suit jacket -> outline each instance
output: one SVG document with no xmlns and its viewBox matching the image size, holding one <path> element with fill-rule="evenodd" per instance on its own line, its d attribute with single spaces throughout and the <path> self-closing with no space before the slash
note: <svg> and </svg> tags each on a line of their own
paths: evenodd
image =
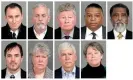
<svg viewBox="0 0 133 80">
<path fill-rule="evenodd" d="M 1 78 L 5 78 L 6 74 L 6 68 L 2 70 L 1 73 Z M 22 68 L 21 71 L 21 78 L 26 78 L 26 73 Z"/>
<path fill-rule="evenodd" d="M 108 39 L 115 39 L 114 33 L 112 29 L 109 33 L 108 31 Z M 128 30 L 127 30 L 126 34 L 126 38 L 124 39 L 132 39 L 132 32 Z"/>
<path fill-rule="evenodd" d="M 81 28 L 81 39 L 85 39 L 86 31 L 86 26 L 85 26 Z M 106 27 L 102 26 L 102 31 L 103 39 L 106 39 Z"/>
<path fill-rule="evenodd" d="M 80 34 L 79 30 L 80 29 L 75 26 L 74 29 L 73 39 L 79 39 L 80 38 L 79 34 Z M 61 34 L 61 28 L 60 27 L 56 29 L 55 32 L 55 39 L 61 39 L 62 35 L 61 36 L 62 32 Z"/>
<path fill-rule="evenodd" d="M 43 39 L 53 39 L 53 28 L 48 26 L 47 27 L 47 31 Z M 37 39 L 33 30 L 33 26 L 29 28 L 28 29 L 28 39 Z"/>
<path fill-rule="evenodd" d="M 61 66 L 60 68 L 55 70 L 55 78 L 62 78 L 62 73 Z M 76 67 L 76 71 L 75 78 L 79 78 L 80 72 L 79 67 Z"/>
<path fill-rule="evenodd" d="M 10 28 L 8 24 L 5 25 L 7 26 L 2 27 L 1 33 L 2 31 L 1 36 L 2 34 L 2 39 L 14 39 L 12 37 L 12 33 L 10 32 Z M 17 38 L 18 39 L 26 39 L 26 25 L 25 27 L 22 23 L 19 28 L 19 32 Z"/>
</svg>

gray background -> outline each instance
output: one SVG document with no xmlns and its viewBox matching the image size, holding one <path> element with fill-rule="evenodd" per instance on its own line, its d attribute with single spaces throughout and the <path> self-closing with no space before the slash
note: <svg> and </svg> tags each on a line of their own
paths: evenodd
<svg viewBox="0 0 133 80">
<path fill-rule="evenodd" d="M 128 24 L 127 29 L 131 31 L 132 31 L 132 2 L 118 2 L 114 1 L 116 2 L 108 2 L 108 6 L 107 10 L 109 11 L 107 11 L 108 17 L 108 31 L 112 30 L 113 28 L 112 24 L 110 20 L 111 19 L 110 16 L 110 8 L 114 5 L 118 3 L 121 3 L 127 6 L 129 10 L 130 14 L 129 12 L 129 18 L 128 22 L 129 20 Z"/>
<path fill-rule="evenodd" d="M 1 6 L 1 23 L 2 21 L 1 25 L 4 26 L 5 26 L 7 22 L 6 23 L 5 16 L 5 8 L 8 4 L 12 3 L 16 3 L 20 5 L 22 7 L 23 19 L 22 23 L 25 25 L 26 25 L 26 2 L 23 1 L 19 2 L 21 1 L 17 2 L 18 1 L 5 2 L 2 1 Z"/>
<path fill-rule="evenodd" d="M 30 2 L 28 2 L 28 27 L 29 27 L 33 26 L 32 19 L 32 11 L 33 9 L 32 8 L 37 4 L 42 3 L 46 5 L 47 5 L 47 6 L 50 10 L 50 22 L 47 24 L 51 27 L 53 27 L 53 2 L 51 1 L 52 2 L 49 1 L 45 2 L 47 1 L 43 2 L 45 1 L 41 2 L 43 1 L 36 2 L 38 1 L 34 2 L 36 1 L 32 2 L 34 1 Z"/>
<path fill-rule="evenodd" d="M 92 42 L 92 41 L 81 41 L 81 68 L 85 67 L 87 65 L 87 62 L 83 53 L 83 51 L 86 44 L 90 43 L 90 42 Z M 103 48 L 104 51 L 104 54 L 103 54 L 102 64 L 105 66 L 106 66 L 106 41 L 95 41 L 101 44 Z M 93 41 L 94 42 L 94 41 Z"/>
<path fill-rule="evenodd" d="M 85 22 L 84 17 L 85 13 L 85 9 L 89 4 L 94 3 L 99 4 L 102 8 L 103 9 L 104 21 L 103 25 L 106 26 L 106 2 L 102 2 L 101 0 L 100 2 L 92 1 L 94 2 L 90 1 L 92 2 L 88 1 L 82 1 L 81 4 L 81 27 L 85 26 Z"/>
<path fill-rule="evenodd" d="M 70 3 L 74 5 L 76 9 L 76 16 L 77 18 L 76 23 L 76 27 L 79 27 L 79 21 L 80 19 L 79 14 L 80 10 L 78 9 L 80 9 L 79 4 L 79 2 L 74 2 L 70 1 L 72 2 L 68 2 L 62 1 L 64 2 L 55 2 L 55 10 L 54 8 L 55 12 L 55 29 L 59 27 L 57 20 L 57 12 L 59 5 L 66 3 Z"/>
<path fill-rule="evenodd" d="M 57 69 L 61 67 L 61 66 L 58 55 L 58 50 L 59 44 L 63 43 L 64 42 L 68 42 L 74 45 L 75 46 L 77 58 L 76 65 L 77 66 L 79 67 L 80 66 L 79 63 L 80 58 L 79 55 L 80 50 L 79 47 L 79 41 L 55 41 L 55 69 Z"/>
<path fill-rule="evenodd" d="M 26 70 L 26 60 L 27 62 L 26 57 L 26 53 L 27 55 L 26 50 L 26 41 L 13 41 L 14 42 L 16 42 L 22 46 L 23 52 L 23 60 L 21 66 L 22 69 Z M 8 44 L 12 43 L 12 41 L 6 41 L 2 41 L 1 48 L 2 48 L 1 51 L 2 51 L 1 54 L 2 52 L 1 57 L 2 68 L 3 70 L 6 66 L 5 58 L 4 53 L 5 48 Z"/>
<path fill-rule="evenodd" d="M 49 47 L 50 51 L 50 55 L 51 55 L 48 59 L 48 66 L 52 71 L 53 69 L 53 41 L 29 41 L 28 44 L 28 70 L 32 70 L 32 63 L 31 54 L 29 53 L 31 53 L 33 48 L 35 44 L 39 43 L 43 43 L 47 45 Z"/>
</svg>

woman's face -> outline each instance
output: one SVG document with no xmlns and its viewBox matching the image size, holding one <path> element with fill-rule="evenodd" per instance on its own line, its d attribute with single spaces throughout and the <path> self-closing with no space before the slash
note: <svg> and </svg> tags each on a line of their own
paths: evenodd
<svg viewBox="0 0 133 80">
<path fill-rule="evenodd" d="M 86 57 L 86 59 L 89 65 L 93 67 L 98 67 L 100 64 L 103 56 L 101 52 L 100 54 L 100 50 L 99 52 L 96 48 L 92 47 L 88 47 Z"/>
</svg>

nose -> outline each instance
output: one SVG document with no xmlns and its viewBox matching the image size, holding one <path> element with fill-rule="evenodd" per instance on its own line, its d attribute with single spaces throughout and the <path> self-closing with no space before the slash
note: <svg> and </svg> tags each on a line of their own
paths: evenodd
<svg viewBox="0 0 133 80">
<path fill-rule="evenodd" d="M 65 59 L 68 60 L 70 59 L 68 54 L 67 56 L 66 54 Z"/>
<path fill-rule="evenodd" d="M 42 62 L 42 58 L 40 56 L 39 58 L 39 62 Z"/>
<path fill-rule="evenodd" d="M 11 61 L 14 61 L 15 59 L 16 58 L 12 56 L 11 59 Z"/>
<path fill-rule="evenodd" d="M 118 16 L 118 20 L 122 21 L 120 20 L 122 20 L 122 16 L 120 15 Z"/>
<path fill-rule="evenodd" d="M 16 23 L 16 18 L 13 18 L 12 22 L 15 23 Z"/>
<path fill-rule="evenodd" d="M 39 16 L 39 21 L 42 21 L 42 16 Z"/>
<path fill-rule="evenodd" d="M 65 19 L 65 23 L 69 23 L 69 18 L 67 16 Z"/>
<path fill-rule="evenodd" d="M 93 14 L 91 17 L 91 21 L 94 21 L 95 20 L 95 16 Z"/>
</svg>

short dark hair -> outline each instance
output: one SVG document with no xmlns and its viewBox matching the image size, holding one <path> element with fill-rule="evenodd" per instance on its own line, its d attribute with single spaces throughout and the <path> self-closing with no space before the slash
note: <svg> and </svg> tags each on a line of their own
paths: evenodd
<svg viewBox="0 0 133 80">
<path fill-rule="evenodd" d="M 5 16 L 8 8 L 13 8 L 18 7 L 22 15 L 22 8 L 19 4 L 15 3 L 10 3 L 12 4 L 8 4 L 5 8 Z"/>
<path fill-rule="evenodd" d="M 14 48 L 15 47 L 19 47 L 20 51 L 21 57 L 23 56 L 23 52 L 22 47 L 21 45 L 15 42 L 11 42 L 13 43 L 8 44 L 5 49 L 4 52 L 4 56 L 6 56 L 7 51 L 8 51 Z"/>
<path fill-rule="evenodd" d="M 110 10 L 110 15 L 111 17 L 114 9 L 115 8 L 125 8 L 126 10 L 127 15 L 129 16 L 129 10 L 127 6 L 121 3 L 120 3 L 113 5 Z"/>
<path fill-rule="evenodd" d="M 101 9 L 102 13 L 103 11 L 102 7 L 98 4 L 94 3 L 92 3 L 88 5 L 85 10 L 85 12 L 87 8 L 91 8 L 92 7 Z"/>
</svg>

